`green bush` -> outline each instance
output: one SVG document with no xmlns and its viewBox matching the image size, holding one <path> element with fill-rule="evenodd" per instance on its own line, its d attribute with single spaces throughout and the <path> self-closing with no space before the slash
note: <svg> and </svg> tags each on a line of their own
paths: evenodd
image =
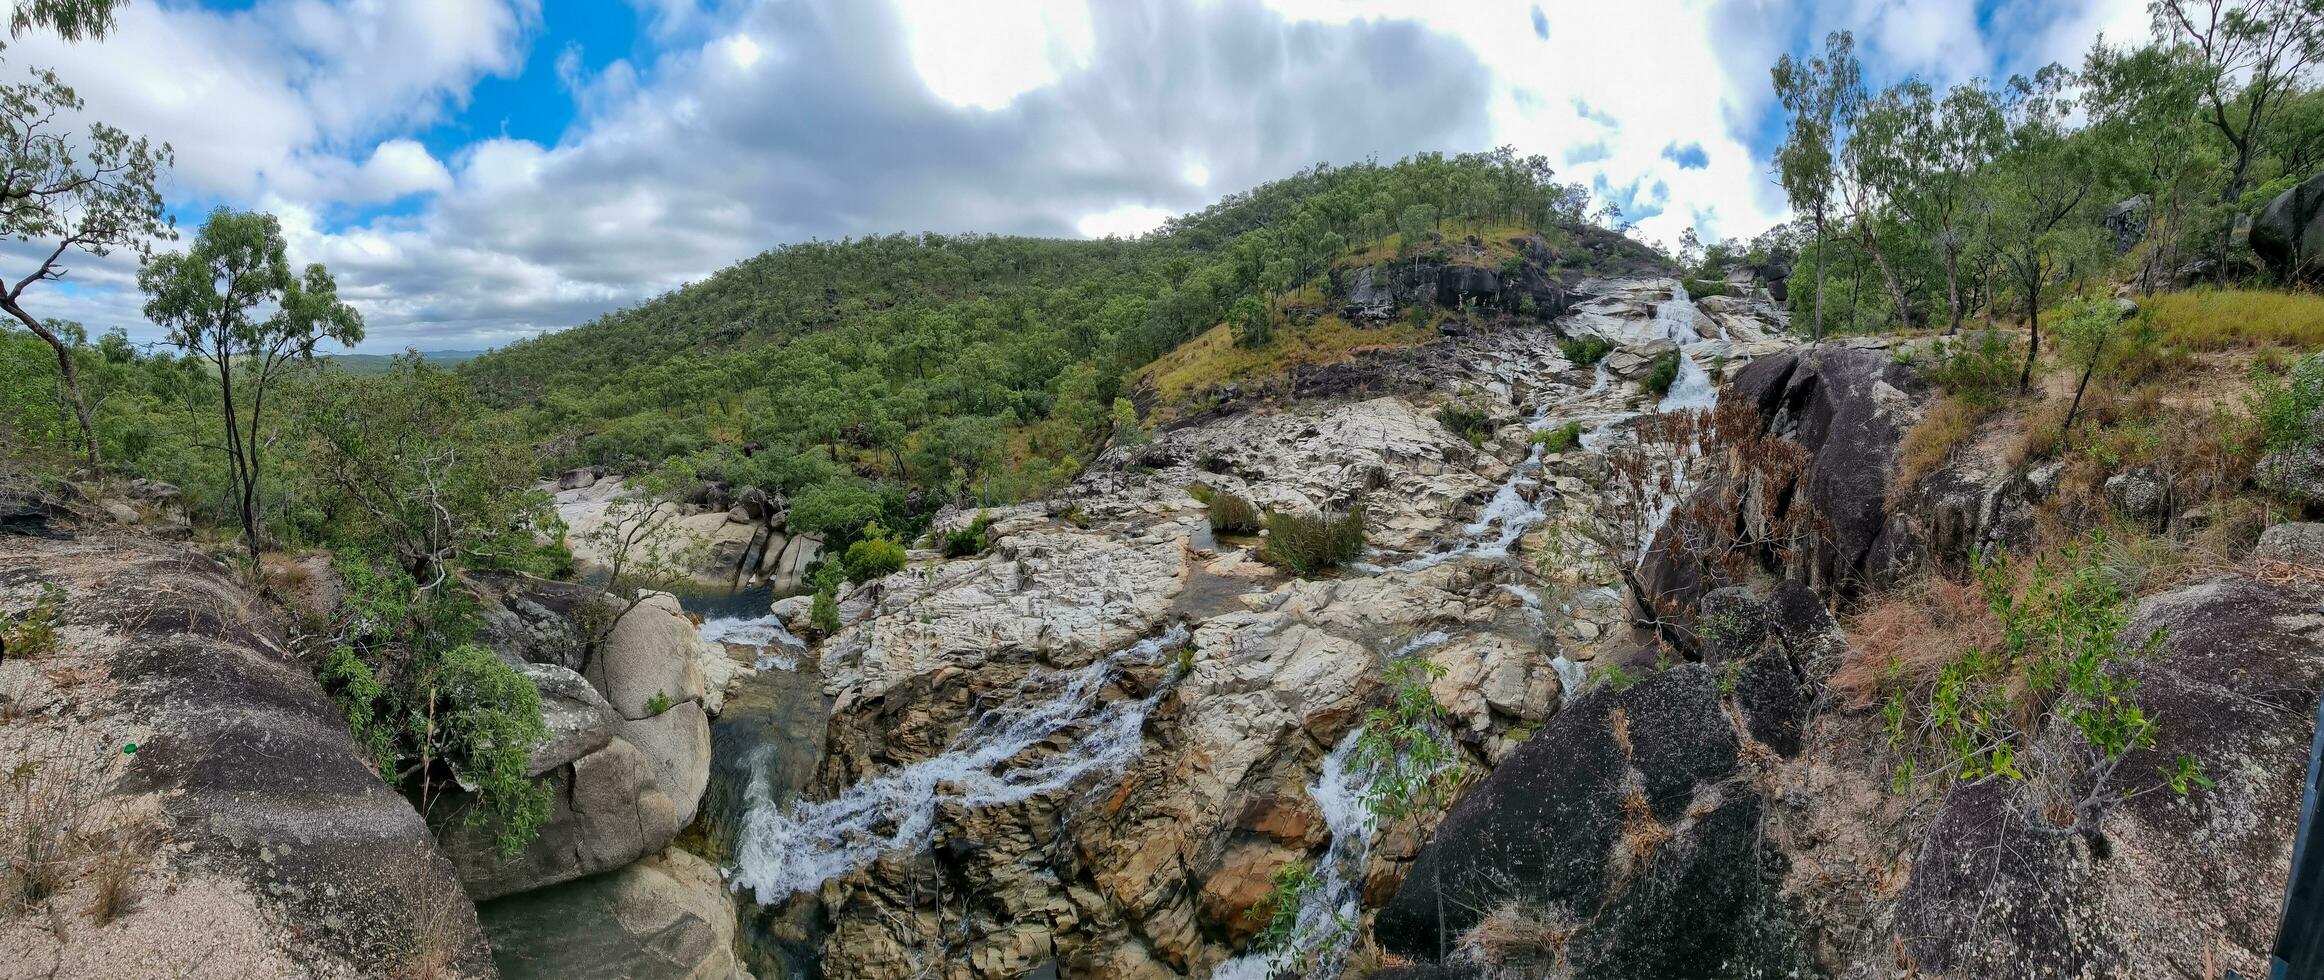
<svg viewBox="0 0 2324 980">
<path fill-rule="evenodd" d="M 1568 361 L 1577 367 L 1588 367 L 1596 364 L 1615 348 L 1613 342 L 1605 338 L 1596 336 L 1583 336 L 1563 339 L 1559 343 L 1562 352 Z"/>
<path fill-rule="evenodd" d="M 907 556 L 906 549 L 886 529 L 875 521 L 865 526 L 861 536 L 847 548 L 843 561 L 846 579 L 850 584 L 858 584 L 891 574 L 904 568 Z"/>
<path fill-rule="evenodd" d="M 2107 540 L 2096 534 L 2087 546 L 2067 547 L 2059 562 L 2037 561 L 2022 579 L 2005 558 L 1978 566 L 1978 583 L 2000 626 L 1998 643 L 1968 651 L 1944 666 L 1926 690 L 1893 690 L 1882 705 L 1889 742 L 1900 755 L 1895 782 L 1907 787 L 1925 768 L 1937 778 L 1968 782 L 1997 778 L 2019 783 L 2033 778 L 2082 798 L 2067 812 L 2044 814 L 2051 826 L 2081 828 L 2113 800 L 2164 787 L 2182 795 L 2210 783 L 2190 757 L 2158 770 L 2158 779 L 2148 786 L 2114 786 L 2120 765 L 2133 751 L 2154 746 L 2157 722 L 2136 703 L 2137 678 L 2122 668 L 2127 660 L 2150 656 L 2165 639 L 2162 629 L 2143 636 L 2123 636 L 2132 619 L 2132 599 L 2106 567 Z M 2072 733 L 2089 751 L 2056 758 L 2032 750 L 2046 730 L 2060 727 Z"/>
<path fill-rule="evenodd" d="M 486 647 L 470 643 L 445 652 L 429 679 L 437 695 L 433 731 L 443 757 L 474 786 L 478 804 L 465 818 L 473 824 L 489 820 L 496 829 L 495 843 L 503 855 L 513 855 L 536 837 L 549 812 L 550 788 L 528 776 L 532 750 L 547 739 L 537 692 L 531 680 L 508 665 Z"/>
<path fill-rule="evenodd" d="M 1530 438 L 1531 443 L 1542 447 L 1546 453 L 1561 453 L 1569 451 L 1580 445 L 1584 426 L 1578 421 L 1570 421 L 1562 425 L 1549 429 L 1534 432 Z"/>
<path fill-rule="evenodd" d="M 1646 390 L 1659 397 L 1667 394 L 1675 382 L 1680 370 L 1681 356 L 1677 350 L 1663 352 L 1654 359 L 1643 382 Z"/>
<path fill-rule="evenodd" d="M 1956 396 L 1975 408 L 1995 408 L 2015 389 L 2021 362 L 2014 339 L 1998 331 L 1986 330 L 1969 336 L 1938 340 L 1931 346 L 1925 377 L 1946 393 Z"/>
<path fill-rule="evenodd" d="M 474 790 L 475 802 L 463 819 L 492 826 L 496 846 L 504 854 L 515 854 L 535 837 L 549 810 L 549 790 L 528 776 L 532 751 L 548 737 L 536 689 L 528 678 L 473 641 L 478 621 L 472 600 L 458 588 L 421 589 L 395 564 L 354 553 L 343 553 L 336 564 L 346 585 L 340 612 L 347 640 L 326 656 L 318 672 L 319 683 L 345 714 L 350 731 L 382 778 L 415 795 L 450 792 L 435 766 L 412 763 L 444 761 Z"/>
<path fill-rule="evenodd" d="M 1729 285 L 1725 281 L 1694 279 L 1684 279 L 1684 287 L 1691 301 L 1699 301 L 1710 296 L 1724 296 L 1729 294 Z"/>
<path fill-rule="evenodd" d="M 1434 417 L 1449 431 L 1474 444 L 1481 444 L 1490 438 L 1495 428 L 1494 420 L 1490 413 L 1455 402 L 1449 402 L 1438 409 Z"/>
<path fill-rule="evenodd" d="M 1264 525 L 1264 517 L 1258 507 L 1249 500 L 1236 494 L 1220 491 L 1212 491 L 1207 502 L 1209 523 L 1215 533 L 1253 534 L 1261 530 Z"/>
<path fill-rule="evenodd" d="M 989 545 L 986 533 L 992 523 L 989 517 L 981 513 L 969 524 L 963 528 L 943 534 L 942 553 L 947 558 L 967 557 L 981 554 Z"/>
<path fill-rule="evenodd" d="M 2284 378 L 2262 372 L 2257 378 L 2256 392 L 2252 399 L 2252 414 L 2259 424 L 2267 450 L 2278 452 L 2293 451 L 2324 437 L 2312 424 L 2319 412 L 2324 412 L 2324 352 L 2297 361 Z"/>
<path fill-rule="evenodd" d="M 1292 513 L 1271 513 L 1266 518 L 1267 539 L 1261 554 L 1262 560 L 1300 576 L 1309 576 L 1338 566 L 1359 556 L 1364 546 L 1363 509 L 1359 505 L 1342 514 L 1324 513 L 1313 517 Z"/>
</svg>

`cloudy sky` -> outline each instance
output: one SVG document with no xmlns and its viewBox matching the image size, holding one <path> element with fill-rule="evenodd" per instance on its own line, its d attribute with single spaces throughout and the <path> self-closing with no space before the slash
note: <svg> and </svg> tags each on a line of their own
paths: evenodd
<svg viewBox="0 0 2324 980">
<path fill-rule="evenodd" d="M 480 348 L 579 323 L 788 241 L 919 230 L 1071 235 L 1127 234 L 1306 165 L 1515 144 L 1618 202 L 1649 238 L 1671 240 L 1690 224 L 1710 238 L 1753 234 L 1785 216 L 1766 161 L 1782 132 L 1766 69 L 1785 50 L 1805 51 L 1830 29 L 1853 29 L 1875 82 L 1917 73 L 1943 83 L 2078 59 L 2094 37 L 2143 37 L 2142 0 L 603 0 L 133 0 L 108 40 L 74 46 L 31 36 L 7 48 L 5 72 L 52 66 L 87 100 L 89 116 L 173 144 L 177 162 L 165 190 L 188 231 L 213 206 L 261 208 L 282 216 L 296 261 L 325 261 L 371 323 L 365 350 Z M 36 286 L 25 302 L 34 313 L 157 337 L 139 315 L 132 259 L 76 261 L 66 282 Z M 21 246 L 0 249 L 0 262 L 23 263 Z"/>
</svg>

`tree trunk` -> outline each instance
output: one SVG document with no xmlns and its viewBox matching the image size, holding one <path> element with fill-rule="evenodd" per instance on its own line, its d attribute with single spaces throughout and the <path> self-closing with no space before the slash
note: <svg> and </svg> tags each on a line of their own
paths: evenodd
<svg viewBox="0 0 2324 980">
<path fill-rule="evenodd" d="M 57 358 L 61 379 L 70 401 L 85 445 L 87 463 L 91 476 L 97 475 L 102 464 L 100 447 L 95 436 L 87 403 L 78 383 L 77 370 L 73 362 L 71 350 L 60 338 L 12 301 L 0 301 L 0 308 L 13 316 L 51 347 Z"/>
<path fill-rule="evenodd" d="M 1861 234 L 1866 250 L 1870 252 L 1891 296 L 1898 329 L 1909 326 L 1909 312 L 1906 297 L 1899 279 L 1887 261 L 1869 221 L 1860 219 Z"/>
<path fill-rule="evenodd" d="M 1827 258 L 1826 228 L 1823 203 L 1819 201 L 1814 215 L 1817 230 L 1816 251 L 1817 272 L 1816 281 L 1816 292 L 1811 342 L 1820 343 L 1824 327 L 1824 306 Z"/>
<path fill-rule="evenodd" d="M 2030 328 L 2027 354 L 2021 371 L 2020 394 L 2030 391 L 2031 372 L 2037 358 L 2040 341 L 2039 308 L 2040 278 L 2038 274 L 2027 278 L 2028 314 Z"/>
<path fill-rule="evenodd" d="M 1948 249 L 1946 253 L 1945 266 L 1947 280 L 1949 324 L 1947 332 L 1948 336 L 1958 335 L 1963 319 L 1962 299 L 1959 286 L 1958 255 L 1956 251 Z"/>
</svg>

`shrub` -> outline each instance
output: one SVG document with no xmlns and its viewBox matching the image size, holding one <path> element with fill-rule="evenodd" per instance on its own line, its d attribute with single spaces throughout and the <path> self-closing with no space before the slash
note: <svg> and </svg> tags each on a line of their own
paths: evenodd
<svg viewBox="0 0 2324 980">
<path fill-rule="evenodd" d="M 842 626 L 833 591 L 829 589 L 823 589 L 816 592 L 812 601 L 810 617 L 813 628 L 820 634 L 827 636 L 837 632 Z"/>
<path fill-rule="evenodd" d="M 1725 281 L 1694 279 L 1684 279 L 1684 287 L 1691 301 L 1699 301 L 1705 298 L 1715 296 L 1725 296 L 1729 294 L 1729 285 Z"/>
<path fill-rule="evenodd" d="M 39 594 L 31 606 L 22 612 L 0 616 L 0 650 L 4 650 L 7 656 L 30 660 L 52 654 L 56 646 L 56 628 L 64 596 L 63 589 L 51 583 L 42 583 Z"/>
<path fill-rule="evenodd" d="M 337 563 L 346 588 L 342 603 L 344 643 L 325 657 L 317 679 L 346 716 L 349 729 L 383 778 L 425 799 L 447 790 L 434 763 L 440 759 L 473 788 L 475 805 L 464 816 L 472 824 L 489 822 L 500 852 L 512 855 L 532 840 L 548 814 L 549 790 L 528 776 L 532 750 L 548 737 L 533 682 L 473 640 L 478 624 L 473 602 L 459 588 L 420 589 L 400 567 L 346 552 Z"/>
<path fill-rule="evenodd" d="M 1995 407 L 2015 389 L 2020 365 L 2015 339 L 1999 331 L 1988 330 L 1960 338 L 1938 340 L 1931 346 L 1926 378 L 1944 391 L 1978 407 Z"/>
<path fill-rule="evenodd" d="M 2280 378 L 2262 372 L 2257 379 L 2257 390 L 2251 400 L 2251 412 L 2260 425 L 2262 438 L 2270 451 L 2291 451 L 2323 437 L 2311 424 L 2319 412 L 2324 412 L 2324 354 L 2316 354 L 2292 365 L 2287 376 Z"/>
<path fill-rule="evenodd" d="M 1582 336 L 1563 339 L 1559 343 L 1561 351 L 1568 361 L 1577 367 L 1588 367 L 1596 364 L 1615 348 L 1614 343 L 1606 338 L 1595 336 Z"/>
<path fill-rule="evenodd" d="M 1562 425 L 1549 429 L 1534 432 L 1530 438 L 1532 444 L 1542 447 L 1546 453 L 1563 453 L 1580 446 L 1584 426 L 1578 421 L 1570 421 Z"/>
<path fill-rule="evenodd" d="M 969 557 L 980 554 L 989 546 L 986 534 L 992 523 L 989 517 L 981 513 L 964 528 L 945 533 L 942 542 L 942 553 L 947 558 Z"/>
<path fill-rule="evenodd" d="M 1450 794 L 1467 774 L 1444 722 L 1448 712 L 1433 694 L 1431 683 L 1445 674 L 1446 670 L 1417 652 L 1391 658 L 1382 669 L 1382 682 L 1389 695 L 1388 705 L 1368 709 L 1349 763 L 1366 771 L 1368 779 L 1361 796 L 1374 817 L 1389 821 L 1427 812 L 1450 801 Z"/>
<path fill-rule="evenodd" d="M 846 579 L 850 584 L 859 584 L 897 572 L 903 568 L 907 559 L 906 549 L 885 528 L 875 521 L 865 525 L 861 536 L 847 548 L 843 561 Z"/>
<path fill-rule="evenodd" d="M 1345 563 L 1360 555 L 1364 544 L 1363 509 L 1359 506 L 1339 515 L 1327 512 L 1312 517 L 1293 513 L 1272 513 L 1266 517 L 1267 539 L 1261 555 L 1261 559 L 1302 577 L 1312 575 Z"/>
<path fill-rule="evenodd" d="M 1298 937 L 1297 922 L 1300 909 L 1307 896 L 1322 884 L 1322 878 L 1313 871 L 1294 860 L 1279 867 L 1273 878 L 1273 884 L 1266 898 L 1251 908 L 1247 914 L 1261 923 L 1260 931 L 1252 938 L 1252 946 L 1260 951 L 1279 952 L 1294 949 Z"/>
<path fill-rule="evenodd" d="M 1247 499 L 1236 494 L 1220 491 L 1213 491 L 1207 506 L 1209 522 L 1214 532 L 1224 533 L 1249 534 L 1258 532 L 1264 524 L 1264 518 L 1257 506 Z"/>
<path fill-rule="evenodd" d="M 1438 408 L 1435 417 L 1447 430 L 1474 444 L 1481 444 L 1492 435 L 1495 427 L 1493 417 L 1487 412 L 1455 402 L 1450 402 Z"/>
<path fill-rule="evenodd" d="M 2005 558 L 1978 566 L 1978 590 L 1998 623 L 1997 635 L 1940 666 L 1932 683 L 1917 687 L 1899 685 L 1884 701 L 1882 712 L 1890 743 L 1900 756 L 1895 778 L 1901 790 L 1926 767 L 1934 777 L 1968 782 L 1996 778 L 2029 785 L 2041 795 L 2030 809 L 2039 816 L 2035 824 L 2055 833 L 2093 830 L 2106 805 L 2136 794 L 2164 788 L 2183 795 L 2209 783 L 2190 757 L 2158 770 L 2159 779 L 2146 786 L 2117 786 L 2117 770 L 2131 752 L 2154 745 L 2157 725 L 2136 703 L 2137 680 L 2118 667 L 2123 659 L 2150 655 L 2163 640 L 2162 630 L 2143 637 L 2122 637 L 2131 619 L 2131 597 L 2108 573 L 2102 559 L 2108 542 L 2099 534 L 2086 545 L 2067 547 L 2056 564 L 2043 559 L 2020 571 Z M 2033 751 L 2044 730 L 2063 727 L 2086 749 L 2072 758 Z"/>
<path fill-rule="evenodd" d="M 657 690 L 656 694 L 648 699 L 646 707 L 650 715 L 660 715 L 670 710 L 673 705 L 671 699 L 664 690 Z"/>
<path fill-rule="evenodd" d="M 1658 355 L 1651 364 L 1643 383 L 1649 392 L 1658 397 L 1666 395 L 1675 383 L 1681 367 L 1681 355 L 1677 350 L 1670 350 Z"/>
<path fill-rule="evenodd" d="M 489 819 L 496 829 L 495 842 L 503 856 L 515 854 L 536 836 L 549 811 L 549 787 L 529 778 L 531 751 L 548 738 L 536 690 L 531 680 L 502 661 L 489 649 L 471 642 L 447 651 L 433 672 L 431 691 L 441 691 L 441 702 L 431 729 L 442 750 L 442 756 L 473 785 L 479 805 L 468 813 L 471 824 Z"/>
</svg>

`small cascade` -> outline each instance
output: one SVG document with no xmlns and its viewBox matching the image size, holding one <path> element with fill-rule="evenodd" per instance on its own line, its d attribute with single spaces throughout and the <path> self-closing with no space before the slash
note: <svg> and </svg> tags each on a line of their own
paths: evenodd
<svg viewBox="0 0 2324 980">
<path fill-rule="evenodd" d="M 866 865 L 887 852 L 927 845 L 942 800 L 973 807 L 1009 804 L 1068 789 L 1091 774 L 1118 772 L 1140 753 L 1144 719 L 1169 686 L 1164 685 L 1140 699 L 1103 702 L 1101 694 L 1130 668 L 1153 666 L 1188 639 L 1183 626 L 1166 633 L 1118 651 L 1078 670 L 1036 671 L 968 726 L 936 757 L 856 783 L 835 799 L 781 808 L 763 794 L 749 800 L 738 840 L 734 887 L 752 889 L 761 905 L 773 904 Z M 1035 749 L 1062 735 L 1071 739 L 1064 748 L 1042 754 Z"/>
<path fill-rule="evenodd" d="M 1715 404 L 1717 393 L 1716 385 L 1707 372 L 1686 349 L 1687 345 L 1697 343 L 1703 339 L 1698 329 L 1699 313 L 1682 284 L 1674 287 L 1672 298 L 1657 306 L 1656 322 L 1663 336 L 1679 346 L 1680 372 L 1658 407 L 1658 412 L 1669 412 L 1687 409 L 1708 409 Z"/>
<path fill-rule="evenodd" d="M 705 642 L 752 647 L 755 651 L 754 668 L 758 670 L 772 669 L 788 671 L 797 669 L 799 655 L 805 652 L 808 645 L 789 631 L 778 617 L 768 615 L 752 618 L 729 616 L 707 619 L 700 625 L 699 634 Z"/>
<path fill-rule="evenodd" d="M 1252 952 L 1228 961 L 1212 974 L 1213 980 L 1266 980 L 1292 968 L 1308 980 L 1330 980 L 1339 976 L 1361 912 L 1362 876 L 1375 828 L 1375 818 L 1364 796 L 1372 775 L 1369 768 L 1350 765 L 1363 731 L 1360 725 L 1348 733 L 1325 759 L 1309 793 L 1325 821 L 1330 836 L 1327 848 L 1316 869 L 1317 883 L 1302 896 L 1289 948 L 1264 953 Z M 1406 643 L 1390 659 L 1412 656 L 1449 641 L 1449 634 L 1433 630 Z"/>
</svg>

